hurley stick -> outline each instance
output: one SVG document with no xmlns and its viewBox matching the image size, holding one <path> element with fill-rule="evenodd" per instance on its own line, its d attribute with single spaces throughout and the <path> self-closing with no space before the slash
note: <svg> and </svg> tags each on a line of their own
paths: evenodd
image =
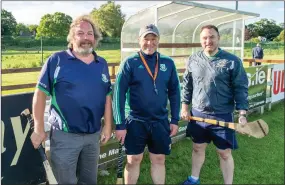
<svg viewBox="0 0 285 185">
<path fill-rule="evenodd" d="M 41 143 L 37 149 L 39 152 L 42 159 L 43 163 L 46 173 L 49 184 L 58 184 L 58 183 L 55 178 L 50 165 L 49 163 L 43 147 Z M 29 109 L 26 109 L 20 114 L 26 117 L 30 126 L 31 129 L 34 130 L 34 120 L 31 114 L 30 113 Z"/>
<path fill-rule="evenodd" d="M 189 115 L 189 120 L 193 120 L 207 123 L 215 125 L 229 128 L 234 130 L 242 134 L 244 134 L 257 138 L 262 138 L 267 135 L 268 135 L 269 129 L 268 125 L 264 120 L 260 119 L 250 122 L 246 123 L 243 127 L 241 124 L 237 123 L 228 122 L 220 121 L 212 119 L 206 119 L 198 117 L 190 116 Z"/>
</svg>

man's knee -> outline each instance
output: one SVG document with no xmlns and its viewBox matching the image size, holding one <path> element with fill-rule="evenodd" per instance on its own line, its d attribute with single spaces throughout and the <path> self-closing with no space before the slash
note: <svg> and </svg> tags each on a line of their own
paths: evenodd
<svg viewBox="0 0 285 185">
<path fill-rule="evenodd" d="M 128 165 L 139 165 L 141 163 L 143 156 L 143 154 L 138 154 L 140 155 L 128 155 L 127 157 L 127 161 Z"/>
<path fill-rule="evenodd" d="M 197 153 L 201 153 L 206 151 L 205 150 L 207 145 L 207 143 L 197 144 L 198 143 L 193 143 L 193 152 Z"/>
<path fill-rule="evenodd" d="M 226 160 L 227 160 L 231 157 L 232 157 L 231 149 L 227 149 L 223 150 L 218 149 L 217 151 L 221 159 Z"/>
<path fill-rule="evenodd" d="M 165 163 L 165 155 L 161 154 L 151 154 L 150 152 L 150 159 L 152 164 L 157 164 L 164 165 Z"/>
</svg>

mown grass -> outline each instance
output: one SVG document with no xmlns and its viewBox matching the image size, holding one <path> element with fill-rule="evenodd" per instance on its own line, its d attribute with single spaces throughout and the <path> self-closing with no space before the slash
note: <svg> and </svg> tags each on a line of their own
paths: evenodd
<svg viewBox="0 0 285 185">
<path fill-rule="evenodd" d="M 41 54 L 41 48 L 39 47 L 23 48 L 14 46 L 16 47 L 6 47 L 4 51 L 1 51 L 2 57 L 2 69 L 11 68 L 22 68 L 37 67 L 41 66 L 46 60 L 49 56 L 55 52 L 63 50 L 67 48 L 66 46 L 43 46 L 43 54 Z M 102 56 L 109 62 L 120 62 L 120 43 L 101 43 L 96 50 L 100 56 Z M 284 45 L 279 44 L 271 45 L 264 45 L 264 59 L 284 59 Z M 244 49 L 244 58 L 252 58 L 252 48 L 256 45 L 248 45 L 248 43 Z M 189 53 L 188 49 L 179 48 L 181 49 L 175 49 L 176 55 Z M 161 52 L 165 54 L 171 54 L 172 50 L 168 49 L 162 49 Z"/>
<path fill-rule="evenodd" d="M 44 62 L 52 54 L 57 51 L 61 50 L 66 49 L 66 46 L 52 46 L 48 47 L 44 47 L 44 52 L 42 56 L 39 47 L 29 48 L 22 48 L 14 47 L 6 48 L 6 50 L 2 52 L 2 69 L 13 68 L 23 68 L 38 67 L 42 66 L 42 57 Z M 31 73 L 27 73 L 7 74 L 2 75 L 2 86 L 11 85 L 31 83 L 36 83 L 39 73 L 40 72 L 35 72 Z M 108 63 L 113 63 L 120 62 L 121 59 L 120 46 L 119 44 L 106 44 L 102 45 L 96 50 L 99 55 L 106 59 Z M 283 50 L 280 48 L 271 49 L 265 48 L 265 59 L 284 59 L 284 45 Z M 16 90 L 2 91 L 2 95 L 29 92 L 33 91 L 33 87 L 28 89 L 20 89 Z M 175 59 L 177 69 L 184 68 L 186 61 L 188 57 L 184 58 L 179 58 Z M 245 58 L 251 58 L 251 48 L 245 48 Z M 244 67 L 248 67 L 249 65 L 248 63 L 244 63 Z M 267 53 L 270 49 L 271 53 Z"/>
<path fill-rule="evenodd" d="M 261 139 L 254 138 L 243 135 L 237 135 L 239 149 L 233 151 L 233 155 L 235 163 L 234 184 L 284 184 L 284 101 L 273 105 L 271 111 L 267 111 L 262 115 L 256 113 L 249 116 L 248 120 L 251 121 L 258 119 L 262 119 L 268 123 L 270 130 L 269 135 Z M 183 182 L 191 172 L 191 158 L 192 144 L 191 140 L 183 139 L 172 145 L 172 152 L 166 159 L 166 184 L 179 184 Z M 201 171 L 200 179 L 202 184 L 223 184 L 222 174 L 220 170 L 218 157 L 213 144 L 208 146 L 206 153 L 206 159 L 203 167 Z M 146 151 L 141 166 L 141 171 L 138 184 L 153 184 L 150 175 L 150 165 L 148 153 Z M 98 181 L 99 184 L 115 184 L 116 180 L 116 171 L 114 166 L 108 170 L 110 174 L 109 176 L 99 176 Z"/>
<path fill-rule="evenodd" d="M 44 52 L 42 56 L 41 52 L 35 51 L 37 50 L 31 51 L 24 52 L 26 51 L 20 51 L 10 50 L 3 53 L 2 54 L 2 69 L 13 68 L 23 68 L 40 67 L 47 60 L 49 56 L 56 52 L 61 50 L 51 51 L 53 50 L 45 51 Z M 103 56 L 109 63 L 118 62 L 120 62 L 120 49 L 114 49 L 112 50 L 98 50 L 97 53 L 99 56 Z M 42 59 L 43 57 L 43 61 L 42 63 Z"/>
<path fill-rule="evenodd" d="M 277 49 L 264 49 L 264 59 L 281 59 L 279 60 L 283 59 L 284 61 L 284 47 L 281 47 Z M 244 53 L 244 58 L 252 58 L 252 49 L 250 48 L 245 48 Z"/>
</svg>

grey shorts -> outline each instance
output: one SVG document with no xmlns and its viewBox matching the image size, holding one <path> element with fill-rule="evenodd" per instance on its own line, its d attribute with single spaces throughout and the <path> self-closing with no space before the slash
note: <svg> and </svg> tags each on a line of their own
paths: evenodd
<svg viewBox="0 0 285 185">
<path fill-rule="evenodd" d="M 53 172 L 59 184 L 97 184 L 98 164 L 100 149 L 99 139 L 100 137 L 100 131 L 93 134 L 80 134 L 68 133 L 58 130 L 52 129 L 50 135 L 50 150 L 51 164 Z"/>
</svg>

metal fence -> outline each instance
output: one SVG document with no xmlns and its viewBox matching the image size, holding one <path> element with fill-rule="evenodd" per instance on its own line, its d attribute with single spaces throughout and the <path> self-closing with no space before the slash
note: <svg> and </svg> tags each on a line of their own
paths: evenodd
<svg viewBox="0 0 285 185">
<path fill-rule="evenodd" d="M 269 51 L 269 53 L 274 50 L 283 50 L 284 52 L 284 42 L 275 42 L 272 41 L 268 42 L 262 42 L 260 43 L 262 48 L 265 50 Z M 244 47 L 247 48 L 249 48 L 250 49 L 255 47 L 257 43 L 251 42 L 245 42 L 245 43 Z"/>
<path fill-rule="evenodd" d="M 67 49 L 67 42 L 66 37 L 62 38 L 46 38 L 44 37 L 36 38 L 33 36 L 23 36 L 19 37 L 7 36 L 2 36 L 1 39 L 2 68 L 15 68 L 36 67 L 40 67 L 52 53 L 63 50 Z M 105 38 L 101 41 L 100 41 L 96 49 L 97 50 L 111 50 L 120 49 L 120 40 L 115 38 L 116 39 L 110 38 Z"/>
</svg>

